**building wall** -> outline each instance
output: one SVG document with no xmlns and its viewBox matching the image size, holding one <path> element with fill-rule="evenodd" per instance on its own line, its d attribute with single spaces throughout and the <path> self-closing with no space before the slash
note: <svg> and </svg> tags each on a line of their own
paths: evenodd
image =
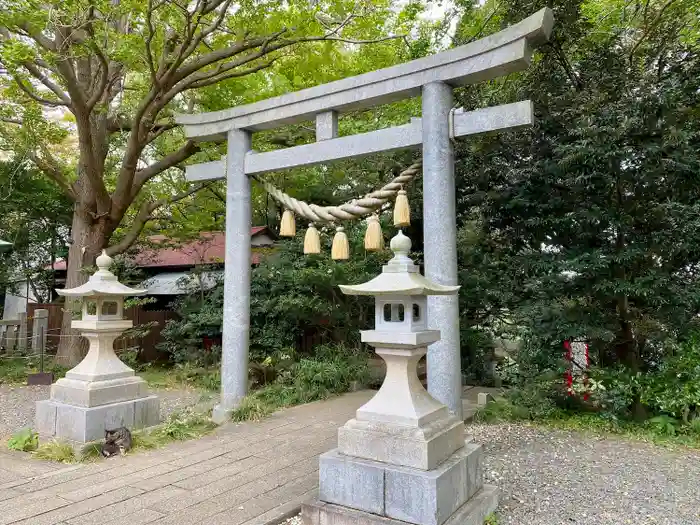
<svg viewBox="0 0 700 525">
<path fill-rule="evenodd" d="M 20 281 L 16 283 L 16 290 L 22 295 L 17 295 L 13 294 L 8 291 L 5 292 L 3 316 L 3 320 L 13 320 L 18 319 L 18 314 L 23 313 L 27 311 L 27 302 L 36 303 L 36 298 L 27 282 L 28 281 Z"/>
</svg>

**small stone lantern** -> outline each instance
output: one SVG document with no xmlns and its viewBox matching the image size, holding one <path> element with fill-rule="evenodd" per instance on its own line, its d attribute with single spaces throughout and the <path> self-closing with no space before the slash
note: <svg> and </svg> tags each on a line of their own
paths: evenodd
<svg viewBox="0 0 700 525">
<path fill-rule="evenodd" d="M 440 331 L 427 329 L 427 295 L 455 295 L 460 287 L 436 284 L 420 274 L 419 269 L 408 256 L 411 240 L 400 231 L 392 240 L 390 246 L 394 255 L 380 275 L 363 284 L 339 286 L 344 294 L 375 296 L 375 329 L 361 332 L 362 341 L 373 347 L 386 363 L 386 376 L 380 389 L 372 399 L 356 411 L 356 416 L 338 430 L 338 448 L 321 455 L 319 469 L 319 499 L 302 506 L 302 515 L 305 525 L 329 523 L 383 525 L 412 523 L 418 525 L 456 525 L 464 523 L 480 523 L 497 506 L 497 489 L 482 484 L 482 447 L 465 438 L 464 423 L 427 392 L 418 379 L 417 364 L 428 351 L 428 345 L 439 340 Z"/>
<path fill-rule="evenodd" d="M 58 295 L 83 299 L 81 314 L 81 319 L 72 321 L 72 327 L 89 341 L 89 349 L 85 358 L 52 386 L 50 399 L 37 402 L 37 429 L 40 436 L 60 438 L 77 445 L 103 438 L 105 430 L 125 426 L 130 429 L 155 425 L 159 420 L 159 405 L 158 398 L 149 394 L 146 382 L 135 374 L 133 370 L 121 361 L 114 352 L 113 343 L 126 330 L 133 326 L 133 322 L 123 318 L 125 297 L 145 294 L 146 290 L 134 289 L 121 284 L 109 270 L 112 260 L 104 251 L 96 260 L 98 271 L 92 275 L 86 283 L 76 288 L 57 290 Z"/>
</svg>

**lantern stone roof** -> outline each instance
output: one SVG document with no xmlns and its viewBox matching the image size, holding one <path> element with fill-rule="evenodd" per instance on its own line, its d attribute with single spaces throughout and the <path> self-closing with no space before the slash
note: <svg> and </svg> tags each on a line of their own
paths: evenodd
<svg viewBox="0 0 700 525">
<path fill-rule="evenodd" d="M 71 297 L 85 297 L 104 296 L 108 295 L 115 296 L 128 296 L 141 295 L 145 294 L 148 290 L 131 288 L 120 283 L 115 275 L 108 270 L 113 261 L 103 249 L 102 254 L 96 258 L 96 262 L 98 269 L 89 279 L 87 282 L 75 288 L 68 289 L 56 290 L 59 295 Z"/>
<path fill-rule="evenodd" d="M 348 295 L 369 295 L 374 296 L 397 295 L 455 295 L 461 286 L 449 286 L 435 283 L 421 274 L 418 267 L 408 256 L 411 246 L 411 240 L 400 231 L 391 241 L 390 247 L 395 256 L 383 268 L 382 273 L 368 282 L 356 285 L 340 285 L 341 291 Z"/>
</svg>

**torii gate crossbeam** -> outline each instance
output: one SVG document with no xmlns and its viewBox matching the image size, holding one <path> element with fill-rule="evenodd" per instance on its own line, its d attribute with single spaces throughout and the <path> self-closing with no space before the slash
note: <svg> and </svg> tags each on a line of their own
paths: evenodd
<svg viewBox="0 0 700 525">
<path fill-rule="evenodd" d="M 200 140 L 228 140 L 227 155 L 221 160 L 187 167 L 187 180 L 226 178 L 226 243 L 221 400 L 214 411 L 214 420 L 224 421 L 247 393 L 250 308 L 250 264 L 251 198 L 250 175 L 301 166 L 317 164 L 381 152 L 422 146 L 424 203 L 423 215 L 426 276 L 441 284 L 457 285 L 456 231 L 454 165 L 450 125 L 453 87 L 485 81 L 529 67 L 533 47 L 549 39 L 553 21 L 552 11 L 546 8 L 520 22 L 486 38 L 428 57 L 250 104 L 210 113 L 176 116 L 176 123 L 184 125 L 186 136 Z M 458 416 L 462 416 L 458 300 L 451 296 L 435 296 L 428 304 L 429 328 L 441 330 L 441 340 L 432 346 L 428 354 L 428 388 L 430 393 Z M 422 117 L 406 125 L 345 137 L 337 137 L 337 119 L 340 112 L 368 108 L 422 94 Z M 526 101 L 453 115 L 452 136 L 461 136 L 532 125 L 532 105 Z M 251 133 L 309 120 L 316 120 L 316 143 L 263 153 L 251 152 Z"/>
</svg>

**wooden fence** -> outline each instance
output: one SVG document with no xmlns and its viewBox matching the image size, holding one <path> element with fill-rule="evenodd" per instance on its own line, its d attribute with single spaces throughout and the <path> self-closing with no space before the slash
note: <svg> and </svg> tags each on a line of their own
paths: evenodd
<svg viewBox="0 0 700 525">
<path fill-rule="evenodd" d="M 145 362 L 152 362 L 167 359 L 167 355 L 157 350 L 156 345 L 163 340 L 161 332 L 165 325 L 167 320 L 179 318 L 174 312 L 166 310 L 157 310 L 153 311 L 145 310 L 141 307 L 132 307 L 125 310 L 125 318 L 132 320 L 135 327 L 149 323 L 155 323 L 143 337 L 135 338 L 120 338 L 115 341 L 115 349 L 119 352 L 131 347 L 140 347 L 139 360 Z M 51 304 L 29 303 L 27 314 L 28 320 L 33 319 L 35 310 L 44 309 L 48 311 L 47 353 L 54 354 L 60 341 L 63 311 L 63 304 Z M 31 320 L 28 325 L 31 326 Z"/>
</svg>

